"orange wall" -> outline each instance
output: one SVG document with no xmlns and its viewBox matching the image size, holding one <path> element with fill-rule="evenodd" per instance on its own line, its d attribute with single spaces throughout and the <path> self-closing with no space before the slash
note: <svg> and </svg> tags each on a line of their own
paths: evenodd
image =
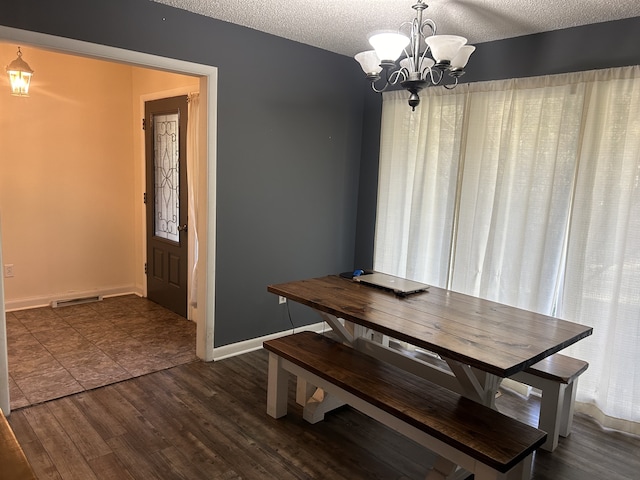
<svg viewBox="0 0 640 480">
<path fill-rule="evenodd" d="M 29 98 L 11 97 L 6 74 L 0 77 L 0 217 L 2 224 L 2 247 L 4 264 L 13 264 L 15 277 L 4 279 L 6 309 L 47 304 L 54 299 L 97 294 L 141 292 L 141 221 L 142 161 L 139 147 L 140 119 L 136 117 L 142 92 L 171 89 L 179 85 L 197 84 L 197 79 L 159 72 L 146 72 L 133 67 L 37 50 L 27 46 L 22 48 L 23 58 L 35 70 Z M 0 59 L 7 64 L 16 57 L 16 45 L 0 44 Z"/>
</svg>

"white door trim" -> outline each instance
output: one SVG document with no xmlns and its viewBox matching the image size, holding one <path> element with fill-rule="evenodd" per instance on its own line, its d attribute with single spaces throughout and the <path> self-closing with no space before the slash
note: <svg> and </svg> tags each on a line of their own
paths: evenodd
<svg viewBox="0 0 640 480">
<path fill-rule="evenodd" d="M 6 335 L 6 319 L 4 305 L 4 272 L 0 277 L 0 408 L 7 417 L 10 413 L 9 379 L 8 366 L 7 340 Z M 0 265 L 3 265 L 2 260 L 1 235 L 1 221 L 0 223 Z"/>
</svg>

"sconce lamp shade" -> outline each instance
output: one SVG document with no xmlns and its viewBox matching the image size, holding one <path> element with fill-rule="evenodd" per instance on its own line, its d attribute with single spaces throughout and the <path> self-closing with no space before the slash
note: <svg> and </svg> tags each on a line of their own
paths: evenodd
<svg viewBox="0 0 640 480">
<path fill-rule="evenodd" d="M 31 78 L 34 72 L 22 58 L 22 54 L 19 47 L 18 50 L 18 57 L 5 68 L 9 76 L 11 85 L 12 95 L 19 96 L 28 96 L 29 89 Z"/>
</svg>

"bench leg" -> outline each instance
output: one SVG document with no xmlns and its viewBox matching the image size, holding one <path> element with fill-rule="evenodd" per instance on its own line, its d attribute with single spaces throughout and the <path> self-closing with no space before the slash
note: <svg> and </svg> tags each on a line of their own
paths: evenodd
<svg viewBox="0 0 640 480">
<path fill-rule="evenodd" d="M 559 433 L 563 437 L 568 437 L 571 431 L 574 412 L 574 407 L 578 381 L 577 377 L 574 381 L 565 386 Z"/>
<path fill-rule="evenodd" d="M 288 387 L 288 372 L 282 368 L 282 358 L 270 352 L 269 354 L 268 375 L 267 398 L 267 414 L 274 418 L 279 418 L 287 415 Z"/>
<path fill-rule="evenodd" d="M 530 480 L 531 476 L 533 458 L 533 454 L 530 454 L 517 465 L 513 468 L 506 474 L 505 478 L 509 480 Z"/>
<path fill-rule="evenodd" d="M 345 404 L 334 396 L 328 394 L 322 389 L 314 386 L 301 376 L 296 376 L 296 402 L 303 407 L 303 418 L 309 423 L 314 424 L 324 420 L 325 414 L 334 409 Z"/>
<path fill-rule="evenodd" d="M 483 464 L 477 464 L 474 474 L 474 480 L 530 480 L 531 476 L 532 461 L 533 455 L 530 454 L 508 472 L 503 474 Z"/>
<path fill-rule="evenodd" d="M 538 427 L 547 433 L 547 441 L 540 447 L 547 451 L 553 452 L 557 448 L 564 402 L 566 385 L 558 382 L 548 381 L 543 385 Z"/>
<path fill-rule="evenodd" d="M 316 387 L 307 382 L 303 377 L 297 377 L 296 384 L 296 403 L 302 406 L 306 405 L 308 400 L 312 397 L 316 389 Z"/>
<path fill-rule="evenodd" d="M 303 418 L 309 423 L 314 424 L 324 420 L 325 414 L 335 409 L 344 405 L 345 403 L 336 397 L 327 393 L 322 388 L 317 388 L 305 405 L 303 411 Z"/>
<path fill-rule="evenodd" d="M 443 457 L 438 457 L 435 463 L 427 475 L 426 480 L 449 480 L 453 479 L 457 469 L 457 465 Z"/>
</svg>

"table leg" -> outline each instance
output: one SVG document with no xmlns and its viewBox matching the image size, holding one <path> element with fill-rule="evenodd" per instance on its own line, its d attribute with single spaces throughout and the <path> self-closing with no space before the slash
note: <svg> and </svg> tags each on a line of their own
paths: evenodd
<svg viewBox="0 0 640 480">
<path fill-rule="evenodd" d="M 322 312 L 318 312 L 325 322 L 330 325 L 333 331 L 340 339 L 344 343 L 353 344 L 355 337 L 355 333 L 353 324 L 351 323 L 347 325 L 343 324 L 336 316 Z"/>
<path fill-rule="evenodd" d="M 471 399 L 495 409 L 495 396 L 499 386 L 501 378 L 474 368 L 456 361 L 444 358 L 447 364 L 460 386 L 454 390 Z M 388 350 L 388 337 L 365 327 L 340 319 L 333 315 L 323 312 L 318 312 L 326 323 L 330 325 L 334 333 L 345 343 L 362 350 L 362 340 L 366 339 L 369 345 L 377 344 Z M 451 389 L 450 382 L 445 382 L 446 387 Z M 426 374 L 425 378 L 431 379 L 431 374 Z M 416 368 L 426 368 L 424 364 L 423 365 Z M 442 380 L 442 374 L 438 378 Z M 382 353 L 378 350 L 377 354 Z"/>
<path fill-rule="evenodd" d="M 468 365 L 449 359 L 445 359 L 448 365 L 458 380 L 462 388 L 463 395 L 477 402 L 495 409 L 495 396 L 499 386 L 501 378 L 483 371 L 473 368 Z"/>
</svg>

